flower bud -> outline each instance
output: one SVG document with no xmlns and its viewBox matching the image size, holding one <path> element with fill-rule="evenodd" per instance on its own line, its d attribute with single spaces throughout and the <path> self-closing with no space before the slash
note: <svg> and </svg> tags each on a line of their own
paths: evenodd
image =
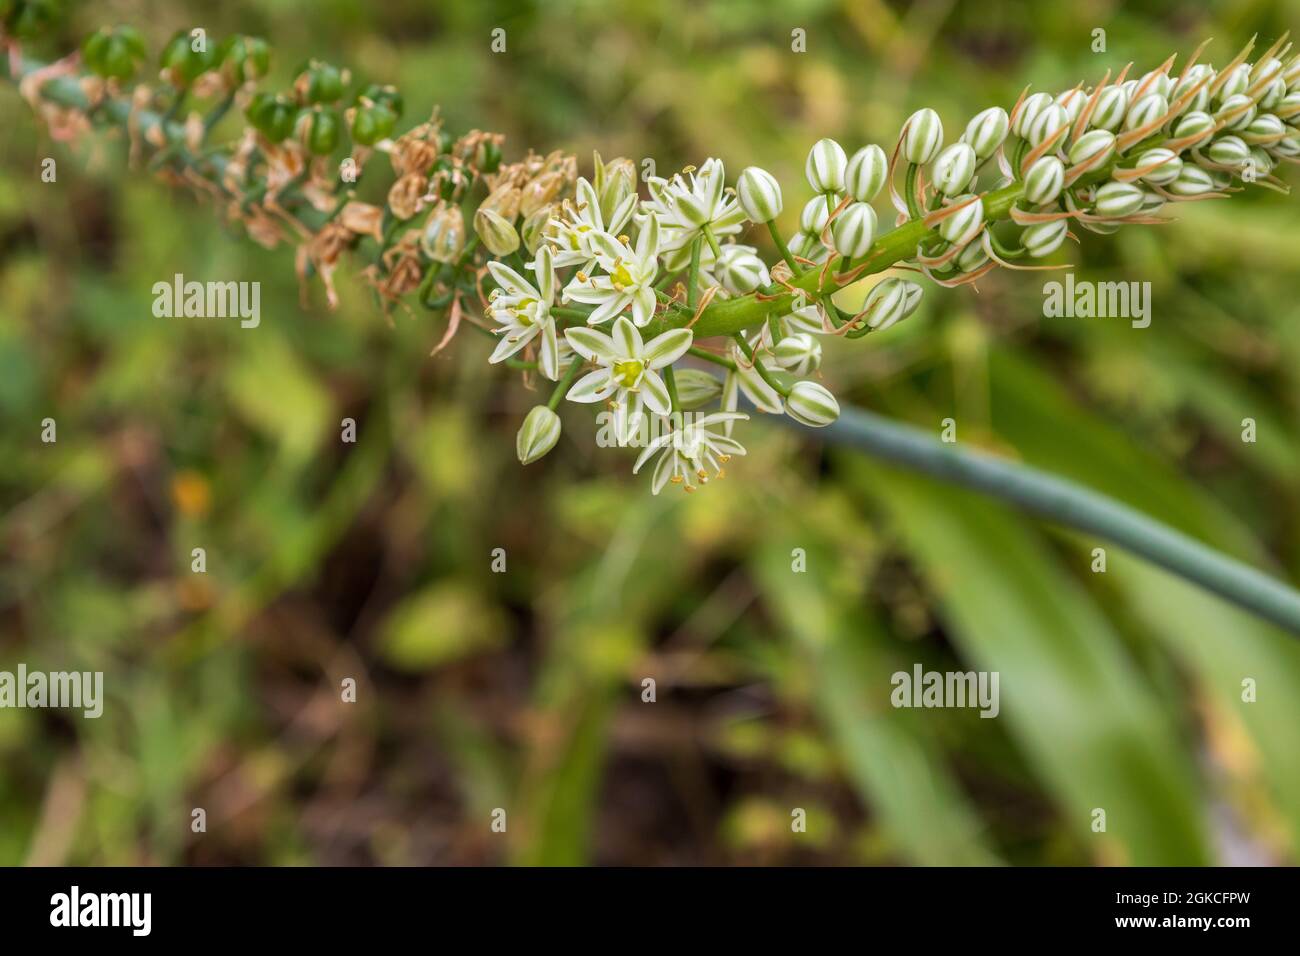
<svg viewBox="0 0 1300 956">
<path fill-rule="evenodd" d="M 1072 125 L 1077 119 L 1090 98 L 1079 88 L 1075 88 L 1063 92 L 1057 96 L 1055 103 L 1065 110 L 1068 120 Z"/>
<path fill-rule="evenodd" d="M 713 268 L 714 275 L 726 290 L 735 295 L 745 295 L 771 280 L 766 266 L 753 247 L 732 244 L 724 246 Z"/>
<path fill-rule="evenodd" d="M 1142 189 L 1134 184 L 1113 181 L 1102 184 L 1096 191 L 1093 207 L 1095 214 L 1108 218 L 1121 218 L 1135 214 L 1140 208 L 1144 200 Z"/>
<path fill-rule="evenodd" d="M 1034 224 L 1028 227 L 1021 233 L 1020 240 L 1021 245 L 1029 256 L 1035 258 L 1043 258 L 1055 252 L 1062 244 L 1067 236 L 1068 222 L 1064 219 Z"/>
<path fill-rule="evenodd" d="M 873 242 L 877 224 L 877 218 L 873 208 L 869 204 L 862 202 L 853 202 L 841 212 L 834 222 L 832 229 L 832 236 L 836 252 L 847 259 L 861 258 L 867 254 Z"/>
<path fill-rule="evenodd" d="M 840 408 L 834 396 L 824 387 L 817 383 L 802 379 L 794 384 L 784 402 L 786 413 L 797 422 L 814 427 L 824 427 L 834 422 L 840 416 Z"/>
<path fill-rule="evenodd" d="M 1013 132 L 1022 138 L 1028 139 L 1028 131 L 1043 110 L 1053 105 L 1054 101 L 1050 94 L 1040 92 L 1027 97 L 1021 104 L 1012 127 Z"/>
<path fill-rule="evenodd" d="M 1168 103 L 1164 97 L 1158 93 L 1148 93 L 1136 102 L 1130 109 L 1126 117 L 1124 126 L 1127 131 L 1145 127 L 1166 115 L 1168 111 Z"/>
<path fill-rule="evenodd" d="M 1143 188 L 1144 200 L 1140 212 L 1144 215 L 1153 215 L 1158 212 L 1165 206 L 1167 201 L 1164 196 L 1149 188 Z"/>
<path fill-rule="evenodd" d="M 459 207 L 454 205 L 440 204 L 430 213 L 421 234 L 421 246 L 425 253 L 436 262 L 451 263 L 457 260 L 463 250 L 465 241 L 465 226 L 463 216 Z"/>
<path fill-rule="evenodd" d="M 1183 161 L 1178 155 L 1169 149 L 1161 148 L 1154 148 L 1144 152 L 1138 157 L 1134 168 L 1143 169 L 1154 167 L 1142 175 L 1143 181 L 1155 185 L 1164 185 L 1176 179 L 1183 166 Z"/>
<path fill-rule="evenodd" d="M 1043 109 L 1029 127 L 1025 138 L 1034 148 L 1050 142 L 1048 149 L 1055 149 L 1069 132 L 1069 119 L 1064 109 L 1052 103 Z"/>
<path fill-rule="evenodd" d="M 1234 130 L 1243 129 L 1248 126 L 1256 117 L 1258 111 L 1253 101 L 1246 94 L 1238 94 L 1223 101 L 1220 107 L 1215 114 L 1216 119 L 1228 122 L 1225 128 Z"/>
<path fill-rule="evenodd" d="M 961 272 L 966 273 L 974 272 L 988 262 L 990 257 L 982 242 L 969 242 L 961 251 L 954 260 L 956 266 Z"/>
<path fill-rule="evenodd" d="M 806 333 L 796 333 L 783 337 L 771 351 L 778 365 L 795 375 L 804 376 L 811 374 L 820 366 L 822 358 L 822 346 L 813 335 Z"/>
<path fill-rule="evenodd" d="M 1190 164 L 1184 164 L 1179 176 L 1166 187 L 1169 192 L 1176 196 L 1188 197 L 1201 195 L 1215 191 L 1216 185 L 1210 174 L 1200 167 Z"/>
<path fill-rule="evenodd" d="M 521 241 L 530 254 L 535 254 L 537 250 L 545 239 L 550 220 L 557 214 L 557 208 L 555 204 L 551 204 L 539 208 L 525 218 L 519 229 Z"/>
<path fill-rule="evenodd" d="M 1300 86 L 1300 55 L 1295 55 L 1285 67 L 1283 72 L 1282 77 L 1287 84 L 1289 89 L 1293 90 Z"/>
<path fill-rule="evenodd" d="M 561 434 L 561 421 L 556 412 L 544 405 L 538 405 L 531 409 L 517 433 L 516 446 L 518 459 L 522 464 L 527 465 L 543 457 L 555 447 Z"/>
<path fill-rule="evenodd" d="M 1267 113 L 1261 113 L 1242 131 L 1241 136 L 1244 141 L 1253 145 L 1267 144 L 1279 140 L 1285 136 L 1287 129 L 1286 125 L 1275 115 Z"/>
<path fill-rule="evenodd" d="M 1293 120 L 1300 115 L 1300 88 L 1288 93 L 1280 102 L 1275 109 L 1276 114 L 1281 118 L 1285 120 Z"/>
<path fill-rule="evenodd" d="M 805 167 L 806 177 L 814 192 L 819 194 L 836 193 L 844 189 L 844 179 L 847 163 L 847 157 L 842 147 L 834 139 L 824 138 L 813 145 L 808 155 Z"/>
<path fill-rule="evenodd" d="M 1258 106 L 1263 110 L 1274 110 L 1285 98 L 1288 89 L 1286 83 L 1279 77 L 1268 82 L 1263 93 L 1259 95 Z"/>
<path fill-rule="evenodd" d="M 826 226 L 829 216 L 826 198 L 822 195 L 817 195 L 810 199 L 805 205 L 801 213 L 800 226 L 802 232 L 815 236 L 819 236 Z"/>
<path fill-rule="evenodd" d="M 1171 95 L 1171 100 L 1176 102 L 1196 88 L 1202 81 L 1206 81 L 1183 107 L 1186 112 L 1203 111 L 1209 103 L 1208 87 L 1213 81 L 1213 69 L 1206 64 L 1194 64 L 1176 85 Z"/>
<path fill-rule="evenodd" d="M 1138 86 L 1144 87 L 1148 93 L 1154 92 L 1167 100 L 1172 92 L 1174 82 L 1167 72 L 1150 71 L 1139 79 Z"/>
<path fill-rule="evenodd" d="M 1000 107 L 991 107 L 980 112 L 968 124 L 960 140 L 972 146 L 978 160 L 983 161 L 993 155 L 1005 140 L 1009 129 L 1009 118 L 1005 110 Z"/>
<path fill-rule="evenodd" d="M 1215 140 L 1208 148 L 1207 155 L 1213 162 L 1237 168 L 1250 156 L 1250 149 L 1243 139 L 1235 135 L 1224 135 Z"/>
<path fill-rule="evenodd" d="M 827 330 L 824 313 L 821 306 L 815 303 L 800 307 L 783 317 L 783 322 L 793 332 L 806 332 L 812 334 L 824 334 Z"/>
<path fill-rule="evenodd" d="M 857 151 L 849 161 L 845 177 L 845 186 L 849 193 L 859 202 L 870 202 L 878 195 L 888 175 L 888 160 L 883 149 L 879 145 L 871 144 Z"/>
<path fill-rule="evenodd" d="M 1102 91 L 1088 123 L 1092 128 L 1113 131 L 1117 130 L 1123 122 L 1129 108 L 1129 93 L 1121 86 L 1110 86 Z"/>
<path fill-rule="evenodd" d="M 877 284 L 868 295 L 864 304 L 864 311 L 867 317 L 867 325 L 877 331 L 883 331 L 914 314 L 919 305 L 923 292 L 922 287 L 913 281 L 897 277 L 891 277 Z"/>
<path fill-rule="evenodd" d="M 715 376 L 702 369 L 677 369 L 674 374 L 677 394 L 680 406 L 683 410 L 690 410 L 702 407 L 722 395 L 723 383 Z"/>
<path fill-rule="evenodd" d="M 1256 177 L 1267 176 L 1272 170 L 1275 165 L 1272 158 L 1265 150 L 1258 146 L 1252 146 L 1250 152 L 1250 162 L 1254 165 Z"/>
<path fill-rule="evenodd" d="M 953 196 L 964 191 L 973 179 L 978 159 L 974 149 L 968 144 L 960 142 L 945 148 L 935 160 L 932 170 L 932 177 L 935 188 L 946 196 Z"/>
<path fill-rule="evenodd" d="M 472 218 L 475 231 L 485 248 L 495 256 L 500 257 L 510 255 L 520 247 L 520 236 L 511 223 L 493 210 L 480 207 Z"/>
<path fill-rule="evenodd" d="M 1270 151 L 1276 156 L 1284 158 L 1295 158 L 1300 156 L 1300 136 L 1295 135 L 1291 135 L 1276 143 L 1270 147 Z"/>
<path fill-rule="evenodd" d="M 635 164 L 631 159 L 623 157 L 616 158 L 606 163 L 596 153 L 595 158 L 595 179 L 593 186 L 597 195 L 603 222 L 609 223 L 614 213 L 627 197 L 637 191 L 637 172 Z"/>
<path fill-rule="evenodd" d="M 932 109 L 924 108 L 914 113 L 907 122 L 903 142 L 903 156 L 910 163 L 918 165 L 926 164 L 934 160 L 943 146 L 944 136 L 942 124 L 938 114 Z"/>
<path fill-rule="evenodd" d="M 820 240 L 819 235 L 800 231 L 789 243 L 790 251 L 794 256 L 820 263 L 827 259 L 828 251 Z"/>
<path fill-rule="evenodd" d="M 749 166 L 742 171 L 737 182 L 737 194 L 742 208 L 749 219 L 758 223 L 766 223 L 775 220 L 783 210 L 783 199 L 781 187 L 776 179 L 770 173 L 756 166 Z"/>
<path fill-rule="evenodd" d="M 1225 104 L 1233 97 L 1245 94 L 1250 85 L 1250 75 L 1251 69 L 1250 64 L 1242 63 L 1233 69 L 1219 90 L 1216 97 L 1219 102 Z"/>
<path fill-rule="evenodd" d="M 1054 202 L 1059 196 L 1064 185 L 1064 165 L 1056 156 L 1042 156 L 1032 165 L 1024 177 L 1024 198 L 1032 205 L 1040 205 Z"/>
<path fill-rule="evenodd" d="M 941 238 L 955 245 L 963 245 L 973 239 L 983 227 L 984 212 L 981 199 L 976 196 L 968 195 L 954 198 L 953 205 L 967 204 L 961 209 L 950 215 L 939 224 L 938 231 Z"/>
<path fill-rule="evenodd" d="M 1087 132 L 1072 144 L 1068 152 L 1068 160 L 1072 166 L 1087 163 L 1097 167 L 1103 165 L 1115 151 L 1116 137 L 1111 131 L 1097 129 Z"/>
<path fill-rule="evenodd" d="M 1194 111 L 1186 114 L 1179 120 L 1174 129 L 1174 137 L 1181 140 L 1196 137 L 1189 145 L 1195 145 L 1211 135 L 1217 126 L 1213 117 L 1203 111 Z"/>
</svg>

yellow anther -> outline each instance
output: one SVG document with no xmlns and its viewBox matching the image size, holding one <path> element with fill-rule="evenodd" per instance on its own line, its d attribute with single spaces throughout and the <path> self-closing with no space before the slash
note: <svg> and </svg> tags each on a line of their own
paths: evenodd
<svg viewBox="0 0 1300 956">
<path fill-rule="evenodd" d="M 719 461 L 725 464 L 730 461 L 732 456 L 727 454 L 718 454 Z"/>
</svg>

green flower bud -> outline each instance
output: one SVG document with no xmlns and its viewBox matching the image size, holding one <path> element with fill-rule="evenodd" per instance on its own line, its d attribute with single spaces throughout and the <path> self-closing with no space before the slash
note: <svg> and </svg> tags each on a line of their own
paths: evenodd
<svg viewBox="0 0 1300 956">
<path fill-rule="evenodd" d="M 917 282 L 897 277 L 892 277 L 882 281 L 872 288 L 865 301 L 864 307 L 867 317 L 867 325 L 874 330 L 883 331 L 914 314 L 919 305 L 923 292 L 922 288 Z"/>
<path fill-rule="evenodd" d="M 1249 158 L 1250 152 L 1249 147 L 1242 138 L 1235 135 L 1225 135 L 1218 138 L 1211 144 L 1206 152 L 1210 160 L 1219 164 L 1239 168 Z"/>
<path fill-rule="evenodd" d="M 1216 122 L 1213 117 L 1203 111 L 1187 112 L 1179 121 L 1174 128 L 1174 137 L 1178 139 L 1186 139 L 1193 136 L 1198 138 L 1191 141 L 1191 145 L 1195 145 L 1211 135 L 1216 127 Z"/>
<path fill-rule="evenodd" d="M 1267 113 L 1261 113 L 1242 131 L 1241 136 L 1244 141 L 1253 145 L 1267 144 L 1285 136 L 1287 127 L 1277 116 Z"/>
<path fill-rule="evenodd" d="M 1174 82 L 1167 72 L 1150 71 L 1138 80 L 1138 87 L 1145 87 L 1148 93 L 1155 93 L 1168 100 L 1173 90 Z"/>
<path fill-rule="evenodd" d="M 1055 103 L 1050 94 L 1040 92 L 1027 97 L 1021 104 L 1020 109 L 1016 116 L 1012 129 L 1021 138 L 1028 139 L 1028 131 L 1043 111 Z"/>
<path fill-rule="evenodd" d="M 1164 96 L 1157 93 L 1147 93 L 1131 107 L 1124 122 L 1125 129 L 1129 131 L 1144 127 L 1166 116 L 1168 112 L 1168 103 Z"/>
<path fill-rule="evenodd" d="M 561 434 L 561 421 L 556 412 L 544 405 L 538 405 L 531 409 L 517 433 L 516 446 L 518 459 L 522 464 L 527 465 L 543 457 L 555 447 Z"/>
<path fill-rule="evenodd" d="M 942 123 L 938 115 L 933 109 L 924 108 L 915 112 L 908 120 L 902 148 L 904 158 L 911 164 L 922 165 L 933 161 L 943 147 L 944 135 Z"/>
<path fill-rule="evenodd" d="M 1168 149 L 1162 148 L 1155 148 L 1143 152 L 1137 159 L 1134 168 L 1143 168 L 1155 166 L 1142 176 L 1143 181 L 1156 185 L 1164 185 L 1176 179 L 1183 166 L 1183 162 L 1179 155 Z"/>
<path fill-rule="evenodd" d="M 1143 188 L 1144 200 L 1140 212 L 1144 215 L 1152 215 L 1158 212 L 1165 206 L 1167 201 L 1164 196 L 1148 188 Z"/>
<path fill-rule="evenodd" d="M 1202 195 L 1216 190 L 1216 185 L 1210 174 L 1200 167 L 1185 163 L 1177 178 L 1166 187 L 1169 192 L 1176 196 L 1183 196 L 1188 197 Z"/>
<path fill-rule="evenodd" d="M 805 205 L 801 213 L 800 226 L 802 232 L 815 236 L 819 236 L 826 226 L 829 216 L 826 199 L 821 194 L 809 200 Z"/>
<path fill-rule="evenodd" d="M 465 228 L 463 216 L 458 206 L 440 203 L 429 215 L 421 234 L 421 245 L 424 252 L 435 261 L 446 263 L 456 262 L 463 250 L 465 242 Z"/>
<path fill-rule="evenodd" d="M 860 258 L 866 255 L 872 246 L 877 225 L 877 218 L 874 210 L 869 204 L 861 202 L 853 202 L 841 212 L 832 226 L 832 237 L 835 250 L 842 256 L 848 259 Z"/>
<path fill-rule="evenodd" d="M 1064 186 L 1064 175 L 1065 171 L 1063 163 L 1056 156 L 1042 156 L 1032 165 L 1024 177 L 1024 194 L 1026 201 L 1032 205 L 1040 205 L 1055 202 Z"/>
<path fill-rule="evenodd" d="M 1258 146 L 1252 146 L 1250 152 L 1250 162 L 1254 164 L 1255 170 L 1255 175 L 1258 177 L 1267 176 L 1272 170 L 1275 165 L 1271 156 L 1262 148 Z"/>
<path fill-rule="evenodd" d="M 783 200 L 781 188 L 777 180 L 771 174 L 756 166 L 749 166 L 742 171 L 737 182 L 737 192 L 739 201 L 746 215 L 754 222 L 763 223 L 774 221 L 783 209 Z"/>
<path fill-rule="evenodd" d="M 1237 130 L 1247 128 L 1259 112 L 1250 97 L 1244 94 L 1238 94 L 1223 101 L 1215 116 L 1221 121 L 1231 114 L 1238 114 L 1228 122 L 1226 129 Z"/>
<path fill-rule="evenodd" d="M 822 358 L 822 346 L 813 335 L 801 332 L 785 336 L 774 347 L 772 352 L 777 364 L 787 371 L 795 375 L 804 376 L 811 374 L 820 366 Z"/>
<path fill-rule="evenodd" d="M 515 252 L 520 247 L 520 236 L 511 223 L 493 210 L 480 207 L 473 216 L 473 225 L 476 233 L 483 244 L 494 256 L 503 257 Z"/>
<path fill-rule="evenodd" d="M 958 254 L 954 261 L 957 268 L 963 273 L 973 272 L 982 267 L 989 261 L 990 257 L 982 242 L 970 242 Z"/>
<path fill-rule="evenodd" d="M 888 174 L 888 159 L 883 149 L 879 145 L 871 144 L 860 149 L 850 158 L 845 177 L 845 186 L 850 195 L 858 202 L 871 202 L 879 193 L 884 184 Z"/>
<path fill-rule="evenodd" d="M 1056 97 L 1055 103 L 1065 111 L 1068 121 L 1072 124 L 1077 120 L 1088 100 L 1088 94 L 1084 93 L 1082 89 L 1075 88 L 1063 92 Z"/>
<path fill-rule="evenodd" d="M 1066 220 L 1058 220 L 1031 225 L 1021 233 L 1020 240 L 1021 245 L 1029 256 L 1035 258 L 1044 258 L 1059 249 L 1068 234 L 1068 225 Z"/>
<path fill-rule="evenodd" d="M 945 148 L 935 160 L 932 169 L 932 177 L 935 188 L 946 196 L 951 196 L 961 193 L 969 186 L 974 175 L 978 160 L 975 150 L 968 144 L 960 142 Z"/>
<path fill-rule="evenodd" d="M 808 155 L 805 167 L 806 177 L 814 192 L 821 194 L 840 192 L 844 187 L 844 179 L 847 163 L 847 158 L 844 150 L 835 140 L 824 138 L 813 145 Z"/>
<path fill-rule="evenodd" d="M 1027 130 L 1026 139 L 1032 146 L 1038 147 L 1050 141 L 1049 149 L 1054 149 L 1064 140 L 1069 130 L 1069 119 L 1064 109 L 1053 103 L 1042 110 Z"/>
<path fill-rule="evenodd" d="M 1300 89 L 1287 93 L 1273 110 L 1281 119 L 1288 121 L 1294 121 L 1296 117 L 1300 115 Z"/>
<path fill-rule="evenodd" d="M 1088 122 L 1092 128 L 1113 131 L 1119 129 L 1127 114 L 1130 103 L 1128 92 L 1122 86 L 1110 86 L 1105 88 L 1098 98 L 1097 104 Z"/>
<path fill-rule="evenodd" d="M 708 404 L 720 396 L 723 388 L 723 383 L 715 376 L 702 369 L 677 369 L 674 374 L 677 393 L 680 406 L 683 410 L 693 410 Z"/>
<path fill-rule="evenodd" d="M 821 243 L 819 234 L 814 234 L 800 231 L 789 243 L 790 250 L 794 256 L 810 260 L 819 263 L 825 261 L 828 255 L 828 249 Z"/>
<path fill-rule="evenodd" d="M 548 204 L 537 209 L 524 219 L 519 231 L 521 240 L 530 254 L 535 254 L 546 236 L 546 231 L 550 221 L 556 214 L 557 210 L 555 204 Z"/>
<path fill-rule="evenodd" d="M 1296 135 L 1291 135 L 1269 147 L 1273 155 L 1284 158 L 1295 158 L 1300 156 L 1300 136 Z"/>
<path fill-rule="evenodd" d="M 939 237 L 955 245 L 963 245 L 975 237 L 983 226 L 984 214 L 981 198 L 968 195 L 954 198 L 953 205 L 958 205 L 969 200 L 975 200 L 942 221 L 938 227 Z"/>
<path fill-rule="evenodd" d="M 1140 208 L 1144 199 L 1142 188 L 1131 183 L 1115 182 L 1106 182 L 1097 189 L 1094 200 L 1093 209 L 1096 214 L 1107 218 L 1121 218 L 1135 214 Z"/>
<path fill-rule="evenodd" d="M 602 163 L 598 153 L 596 157 L 594 186 L 602 215 L 602 222 L 610 222 L 615 211 L 626 198 L 637 191 L 637 171 L 633 160 L 623 157 L 616 158 L 606 163 Z M 562 184 L 565 177 L 561 173 L 559 177 Z"/>
<path fill-rule="evenodd" d="M 831 393 L 820 384 L 806 380 L 795 382 L 784 402 L 786 413 L 797 422 L 812 427 L 824 427 L 834 422 L 840 416 L 840 409 L 837 401 Z"/>
<path fill-rule="evenodd" d="M 1009 130 L 1009 118 L 1007 112 L 1000 107 L 991 107 L 978 113 L 968 124 L 960 140 L 971 146 L 980 161 L 986 160 L 993 155 L 1005 140 Z"/>
<path fill-rule="evenodd" d="M 1068 160 L 1071 165 L 1079 165 L 1085 163 L 1093 163 L 1097 166 L 1103 165 L 1115 151 L 1116 141 L 1115 135 L 1111 131 L 1096 129 L 1083 134 L 1068 150 Z"/>
<path fill-rule="evenodd" d="M 1250 78 L 1251 68 L 1249 64 L 1243 63 L 1235 67 L 1223 84 L 1216 97 L 1220 103 L 1226 104 L 1231 98 L 1245 94 L 1250 85 Z"/>
<path fill-rule="evenodd" d="M 1183 108 L 1186 112 L 1203 111 L 1209 104 L 1209 86 L 1213 81 L 1213 70 L 1207 64 L 1195 64 L 1176 85 L 1170 97 L 1171 101 L 1177 101 L 1186 95 L 1208 76 L 1211 77 L 1191 98 Z"/>
<path fill-rule="evenodd" d="M 725 289 L 734 295 L 745 295 L 771 280 L 765 264 L 752 247 L 732 244 L 724 246 L 713 268 L 713 273 Z"/>
<path fill-rule="evenodd" d="M 794 310 L 781 319 L 792 332 L 806 332 L 812 334 L 821 334 L 827 331 L 822 307 L 814 303 Z"/>
</svg>

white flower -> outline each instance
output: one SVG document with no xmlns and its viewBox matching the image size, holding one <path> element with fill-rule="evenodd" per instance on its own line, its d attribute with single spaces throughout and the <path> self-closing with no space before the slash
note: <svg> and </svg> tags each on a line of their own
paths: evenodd
<svg viewBox="0 0 1300 956">
<path fill-rule="evenodd" d="M 678 173 L 670 180 L 654 177 L 647 181 L 652 198 L 644 204 L 661 223 L 663 229 L 662 248 L 666 267 L 672 270 L 680 269 L 689 259 L 691 243 L 707 228 L 715 240 L 740 232 L 746 216 L 737 199 L 725 191 L 725 168 L 720 160 L 711 157 L 699 170 L 688 173 L 689 180 Z"/>
<path fill-rule="evenodd" d="M 569 210 L 568 219 L 555 218 L 550 220 L 547 238 L 555 246 L 554 255 L 555 267 L 560 268 L 575 265 L 584 270 L 590 270 L 596 259 L 596 253 L 590 246 L 590 238 L 597 233 L 618 235 L 631 218 L 637 199 L 635 192 L 626 196 L 613 211 L 609 223 L 605 224 L 595 189 L 586 179 L 579 178 L 576 186 L 577 202 Z"/>
<path fill-rule="evenodd" d="M 724 382 L 721 404 L 722 411 L 733 412 L 737 410 L 741 393 L 760 411 L 780 415 L 784 410 L 781 395 L 764 380 L 757 367 L 760 363 L 765 371 L 772 373 L 780 370 L 773 361 L 766 360 L 757 351 L 752 364 L 736 342 L 730 344 L 730 357 L 736 369 L 728 372 Z M 762 343 L 763 333 L 758 333 L 750 343 L 751 349 Z M 729 420 L 724 426 L 726 434 L 730 435 L 732 424 Z"/>
<path fill-rule="evenodd" d="M 658 274 L 658 256 L 660 245 L 660 227 L 657 219 L 651 215 L 642 222 L 634 250 L 607 233 L 591 232 L 586 240 L 606 275 L 591 277 L 580 271 L 564 290 L 563 299 L 597 306 L 588 319 L 589 324 L 602 324 L 631 306 L 635 326 L 644 327 L 654 317 L 656 298 L 653 284 Z"/>
<path fill-rule="evenodd" d="M 725 476 L 724 466 L 732 456 L 746 454 L 744 447 L 728 435 L 712 432 L 711 426 L 722 423 L 728 431 L 735 420 L 747 420 L 748 416 L 740 412 L 717 412 L 699 417 L 658 437 L 647 446 L 636 462 L 633 471 L 638 472 L 644 464 L 658 453 L 659 457 L 652 474 L 652 493 L 657 495 L 669 482 L 681 485 L 685 491 L 694 491 L 697 482 L 702 485 L 709 480 L 709 469 L 718 479 Z"/>
<path fill-rule="evenodd" d="M 643 405 L 655 414 L 668 415 L 672 411 L 668 390 L 656 370 L 671 364 L 687 351 L 694 339 L 690 329 L 670 329 L 645 344 L 635 325 L 622 315 L 614 323 L 611 336 L 590 328 L 569 328 L 564 333 L 575 352 L 600 366 L 576 381 L 565 397 L 578 403 L 595 403 L 612 397 L 618 406 L 626 406 L 627 421 L 637 422 Z"/>
<path fill-rule="evenodd" d="M 515 354 L 540 335 L 539 369 L 546 378 L 554 381 L 560 378 L 560 356 L 555 321 L 550 311 L 553 304 L 556 279 L 551 250 L 544 245 L 539 250 L 531 266 L 535 274 L 535 285 L 508 266 L 496 260 L 489 260 L 488 268 L 500 288 L 492 293 L 489 299 L 488 316 L 500 326 L 496 331 L 503 335 L 489 359 L 491 363 L 498 363 Z"/>
</svg>

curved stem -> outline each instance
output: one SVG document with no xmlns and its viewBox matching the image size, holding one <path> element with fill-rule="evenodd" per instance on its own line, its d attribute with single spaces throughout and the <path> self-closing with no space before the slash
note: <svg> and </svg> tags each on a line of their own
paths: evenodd
<svg viewBox="0 0 1300 956">
<path fill-rule="evenodd" d="M 1096 534 L 1214 593 L 1256 615 L 1300 635 L 1300 593 L 1287 584 L 1226 555 L 1110 497 L 1049 473 L 978 451 L 943 443 L 924 432 L 860 409 L 845 408 L 837 422 L 815 432 L 818 437 L 839 445 L 854 448 L 952 484 L 964 486 L 1010 503 L 1027 512 L 1059 524 Z"/>
</svg>

